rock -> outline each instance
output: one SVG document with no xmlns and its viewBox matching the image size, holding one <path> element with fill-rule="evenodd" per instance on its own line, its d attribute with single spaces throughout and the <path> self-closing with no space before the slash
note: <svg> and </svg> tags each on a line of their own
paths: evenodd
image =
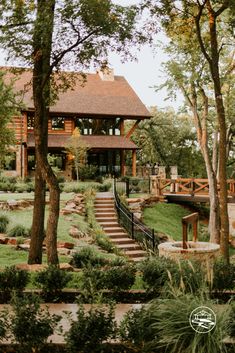
<svg viewBox="0 0 235 353">
<path fill-rule="evenodd" d="M 9 239 L 10 238 L 7 238 L 4 234 L 0 234 L 0 244 L 7 244 Z"/>
<path fill-rule="evenodd" d="M 76 203 L 72 201 L 68 201 L 66 204 L 65 209 L 72 209 L 76 208 Z"/>
<path fill-rule="evenodd" d="M 46 269 L 47 267 L 47 265 L 43 264 L 35 264 L 31 265 L 27 264 L 16 264 L 16 268 L 19 269 L 23 270 L 30 271 L 38 272 Z"/>
<path fill-rule="evenodd" d="M 71 210 L 65 209 L 63 209 L 59 212 L 63 215 L 69 215 L 73 213 L 73 210 L 69 209 Z"/>
<path fill-rule="evenodd" d="M 17 245 L 17 239 L 15 238 L 8 238 L 8 240 L 7 244 L 13 245 Z"/>
<path fill-rule="evenodd" d="M 28 244 L 18 244 L 18 247 L 16 247 L 20 250 L 29 251 L 30 245 Z"/>
<path fill-rule="evenodd" d="M 74 248 L 74 243 L 66 242 L 57 242 L 57 248 L 61 248 L 72 249 Z"/>
<path fill-rule="evenodd" d="M 67 256 L 71 254 L 71 250 L 64 248 L 57 248 L 57 251 L 59 255 Z"/>
<path fill-rule="evenodd" d="M 129 203 L 128 204 L 143 202 L 143 199 L 139 198 L 128 198 L 125 200 Z"/>
<path fill-rule="evenodd" d="M 73 265 L 72 267 L 70 264 L 66 263 L 62 263 L 59 265 L 61 270 L 66 271 L 74 271 Z"/>
<path fill-rule="evenodd" d="M 140 212 L 135 212 L 134 215 L 136 218 L 140 220 L 142 216 L 142 213 Z"/>
<path fill-rule="evenodd" d="M 73 237 L 74 238 L 79 238 L 84 235 L 83 234 L 78 228 L 76 228 L 78 227 L 72 226 L 69 231 L 69 235 Z"/>
</svg>

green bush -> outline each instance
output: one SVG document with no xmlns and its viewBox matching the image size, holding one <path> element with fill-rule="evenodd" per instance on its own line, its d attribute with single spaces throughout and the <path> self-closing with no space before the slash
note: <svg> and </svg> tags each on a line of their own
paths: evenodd
<svg viewBox="0 0 235 353">
<path fill-rule="evenodd" d="M 77 321 L 72 322 L 71 327 L 66 336 L 66 340 L 68 351 L 72 353 L 82 352 L 85 353 L 90 353 L 101 352 L 103 342 L 111 339 L 115 338 L 116 328 L 116 324 L 114 320 L 114 311 L 112 306 L 107 307 L 91 307 L 88 312 L 85 312 L 83 306 L 80 306 L 77 313 Z"/>
<path fill-rule="evenodd" d="M 231 309 L 229 317 L 229 336 L 233 338 L 234 340 L 235 338 L 235 304 L 233 301 L 231 304 Z"/>
<path fill-rule="evenodd" d="M 132 265 L 127 265 L 125 266 L 119 266 L 110 268 L 105 271 L 104 274 L 102 286 L 107 289 L 115 291 L 127 290 L 130 289 L 135 282 L 135 276 L 136 270 L 134 266 Z"/>
<path fill-rule="evenodd" d="M 111 242 L 107 236 L 108 235 L 102 234 L 97 234 L 95 238 L 95 240 L 98 246 L 109 253 L 111 253 L 118 249 L 116 247 L 112 242 Z"/>
<path fill-rule="evenodd" d="M 84 165 L 79 168 L 79 177 L 81 180 L 92 179 L 95 175 L 97 171 L 97 167 L 92 165 Z"/>
<path fill-rule="evenodd" d="M 42 294 L 47 297 L 54 298 L 54 299 L 60 294 L 62 290 L 72 278 L 72 276 L 70 273 L 60 270 L 57 266 L 53 265 L 50 265 L 44 270 L 36 273 L 34 277 L 34 282 L 38 287 L 42 289 Z"/>
<path fill-rule="evenodd" d="M 18 224 L 19 225 L 15 225 L 8 233 L 8 236 L 13 237 L 29 237 L 30 232 L 29 229 L 22 225 Z"/>
<path fill-rule="evenodd" d="M 7 215 L 1 214 L 0 215 L 0 233 L 6 233 L 7 227 L 7 226 L 9 223 L 9 219 Z"/>
<path fill-rule="evenodd" d="M 153 321 L 149 328 L 151 330 L 152 340 L 148 342 L 148 350 L 144 351 L 150 353 L 162 351 L 169 353 L 183 353 L 187 352 L 204 353 L 222 353 L 226 351 L 224 340 L 228 333 L 227 329 L 228 321 L 228 312 L 227 308 L 220 310 L 213 303 L 204 297 L 200 297 L 190 294 L 186 294 L 170 299 L 163 299 L 153 302 L 149 307 L 149 311 L 153 317 Z M 192 311 L 199 307 L 207 307 L 213 310 L 216 315 L 216 324 L 212 331 L 205 333 L 199 333 L 192 329 L 189 320 Z"/>
<path fill-rule="evenodd" d="M 179 289 L 183 292 L 189 292 L 194 293 L 202 289 L 206 282 L 205 279 L 205 274 L 202 269 L 201 264 L 188 261 L 182 261 L 178 263 L 166 258 L 162 257 L 154 257 L 156 258 L 151 258 L 144 261 L 140 264 L 140 268 L 143 274 L 143 280 L 146 288 L 149 291 L 165 295 L 168 293 L 166 286 L 169 288 L 175 288 Z"/>
<path fill-rule="evenodd" d="M 23 291 L 28 283 L 29 283 L 29 275 L 26 271 L 18 269 L 17 270 L 15 266 L 5 267 L 4 271 L 0 272 L 0 290 L 3 294 L 3 296 L 7 298 L 12 291 L 15 291 L 19 293 Z"/>
<path fill-rule="evenodd" d="M 90 247 L 84 247 L 78 252 L 73 254 L 71 264 L 77 268 L 81 268 L 86 267 L 89 265 L 97 267 L 103 266 L 108 263 L 108 262 L 109 261 L 104 258 L 102 258 L 96 254 L 96 252 Z"/>
<path fill-rule="evenodd" d="M 235 287 L 235 265 L 233 264 L 228 265 L 226 264 L 221 260 L 222 261 L 217 261 L 214 263 L 213 272 L 212 289 L 217 292 L 221 292 L 225 290 L 234 289 Z"/>
<path fill-rule="evenodd" d="M 158 335 L 153 336 L 152 334 L 151 325 L 155 322 L 154 313 L 147 308 L 143 306 L 137 309 L 132 309 L 125 314 L 121 322 L 119 329 L 119 337 L 123 343 L 127 346 L 127 349 L 131 347 L 135 353 L 141 353 L 148 352 L 148 346 L 153 345 L 153 341 L 157 341 Z"/>
<path fill-rule="evenodd" d="M 50 314 L 47 308 L 45 309 L 41 309 L 39 299 L 35 296 L 30 296 L 32 297 L 24 298 L 14 297 L 11 304 L 12 304 L 13 311 L 10 315 L 10 329 L 13 342 L 14 342 L 18 345 L 17 352 L 39 352 L 46 342 L 49 336 L 53 334 L 61 318 L 60 316 L 54 314 Z"/>
</svg>

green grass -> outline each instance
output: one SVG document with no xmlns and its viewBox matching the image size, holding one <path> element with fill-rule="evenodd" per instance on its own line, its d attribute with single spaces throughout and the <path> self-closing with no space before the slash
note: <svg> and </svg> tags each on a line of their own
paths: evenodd
<svg viewBox="0 0 235 353">
<path fill-rule="evenodd" d="M 176 204 L 157 203 L 157 204 L 149 208 L 145 208 L 144 213 L 144 221 L 149 227 L 154 228 L 155 231 L 163 233 L 167 235 L 175 240 L 182 240 L 182 225 L 181 221 L 182 217 L 189 215 L 192 212 Z"/>
<path fill-rule="evenodd" d="M 34 198 L 34 192 L 14 193 L 10 193 L 6 192 L 8 193 L 0 193 L 0 201 L 17 200 L 33 200 Z M 63 193 L 63 191 L 60 195 L 60 200 L 62 201 L 66 201 L 72 198 L 74 194 L 72 192 L 70 193 Z M 47 191 L 46 196 L 47 201 L 49 198 L 49 194 Z"/>
</svg>

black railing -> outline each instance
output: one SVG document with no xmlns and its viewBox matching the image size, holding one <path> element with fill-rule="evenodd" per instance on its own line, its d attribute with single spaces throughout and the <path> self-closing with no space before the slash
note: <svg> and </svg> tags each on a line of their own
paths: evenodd
<svg viewBox="0 0 235 353">
<path fill-rule="evenodd" d="M 114 190 L 115 204 L 117 212 L 119 224 L 124 227 L 130 236 L 138 242 L 142 244 L 146 248 L 150 249 L 155 252 L 159 243 L 159 238 L 154 234 L 154 229 L 151 229 L 145 225 L 136 217 L 134 215 L 121 201 L 119 196 L 120 192 L 120 184 L 117 184 L 116 178 L 114 181 Z"/>
<path fill-rule="evenodd" d="M 149 194 L 151 185 L 150 182 L 150 178 L 134 178 L 124 177 L 124 178 L 117 180 L 116 181 L 116 188 L 119 194 L 124 194 L 128 197 L 132 194 L 136 194 L 145 193 Z"/>
</svg>

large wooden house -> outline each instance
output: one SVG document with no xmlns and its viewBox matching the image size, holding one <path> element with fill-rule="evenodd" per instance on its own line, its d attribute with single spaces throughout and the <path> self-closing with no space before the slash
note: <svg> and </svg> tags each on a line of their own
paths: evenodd
<svg viewBox="0 0 235 353">
<path fill-rule="evenodd" d="M 75 128 L 79 128 L 82 138 L 89 147 L 87 163 L 96 165 L 100 174 L 107 174 L 126 175 L 126 154 L 131 165 L 131 175 L 136 176 L 136 151 L 139 147 L 131 141 L 131 135 L 140 121 L 150 117 L 150 113 L 127 82 L 124 77 L 114 75 L 113 70 L 106 68 L 94 74 L 87 74 L 85 82 L 81 86 L 81 80 L 77 80 L 73 88 L 59 95 L 59 99 L 50 109 L 50 117 L 48 125 L 48 152 L 54 156 L 57 165 L 67 179 L 72 178 L 72 171 L 68 156 L 65 152 L 65 145 Z M 12 126 L 16 131 L 17 145 L 15 149 L 15 158 L 6 165 L 6 169 L 15 169 L 15 171 L 9 170 L 8 173 L 23 176 L 32 175 L 35 167 L 34 116 L 34 107 L 32 97 L 32 89 L 30 84 L 32 77 L 32 70 L 25 69 L 15 82 L 15 90 L 24 92 L 23 102 L 25 107 L 20 116 L 15 117 Z M 125 127 L 126 119 L 132 122 L 128 131 Z"/>
</svg>

